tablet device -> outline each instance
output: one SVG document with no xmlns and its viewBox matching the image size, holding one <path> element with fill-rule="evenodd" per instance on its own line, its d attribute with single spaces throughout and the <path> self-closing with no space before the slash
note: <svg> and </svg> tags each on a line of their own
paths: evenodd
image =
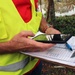
<svg viewBox="0 0 75 75">
<path fill-rule="evenodd" d="M 35 40 L 39 42 L 48 43 L 65 43 L 70 39 L 72 35 L 70 34 L 51 34 L 49 35 L 45 34 L 41 34 L 39 35 L 38 35 L 34 37 L 33 36 L 33 40 Z"/>
</svg>

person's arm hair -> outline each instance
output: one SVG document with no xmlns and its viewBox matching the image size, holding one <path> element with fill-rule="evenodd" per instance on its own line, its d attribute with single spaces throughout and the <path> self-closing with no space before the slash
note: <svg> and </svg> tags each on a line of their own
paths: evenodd
<svg viewBox="0 0 75 75">
<path fill-rule="evenodd" d="M 13 37 L 12 39 L 7 42 L 1 42 L 0 45 L 0 54 L 9 53 L 19 52 L 23 51 L 28 52 L 33 52 L 42 51 L 46 50 L 54 45 L 55 44 L 47 44 L 40 42 L 36 42 L 38 41 L 33 40 L 30 38 L 28 38 L 29 36 L 32 37 L 34 36 L 34 33 L 30 31 L 23 31 Z"/>
<path fill-rule="evenodd" d="M 12 49 L 12 44 L 9 42 L 4 42 L 0 43 L 0 54 L 7 53 L 11 53 L 15 51 L 13 50 Z"/>
</svg>

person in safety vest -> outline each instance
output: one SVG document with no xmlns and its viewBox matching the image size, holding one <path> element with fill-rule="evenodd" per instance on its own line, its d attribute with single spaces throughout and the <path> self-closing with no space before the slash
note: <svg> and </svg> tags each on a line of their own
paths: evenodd
<svg viewBox="0 0 75 75">
<path fill-rule="evenodd" d="M 54 34 L 59 34 L 60 32 L 52 27 L 48 27 L 48 25 L 44 18 L 42 17 L 42 13 L 37 11 L 36 12 L 37 6 L 37 4 L 38 0 L 0 0 L 0 75 L 41 75 L 41 71 L 42 67 L 40 60 L 36 58 L 33 58 L 21 53 L 21 51 L 31 52 L 42 51 L 46 50 L 51 47 L 55 45 L 53 44 L 49 44 L 45 43 L 37 42 L 29 38 L 30 37 L 34 36 L 39 30 L 43 32 L 48 34 L 49 32 L 49 34 L 56 33 Z"/>
</svg>

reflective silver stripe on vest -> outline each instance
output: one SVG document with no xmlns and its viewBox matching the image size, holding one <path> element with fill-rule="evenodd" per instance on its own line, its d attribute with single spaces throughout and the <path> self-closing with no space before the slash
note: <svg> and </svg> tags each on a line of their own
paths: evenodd
<svg viewBox="0 0 75 75">
<path fill-rule="evenodd" d="M 29 57 L 27 58 L 26 59 L 16 63 L 10 65 L 4 66 L 0 66 L 0 71 L 16 71 L 21 69 L 25 67 L 29 61 L 30 58 Z"/>
</svg>

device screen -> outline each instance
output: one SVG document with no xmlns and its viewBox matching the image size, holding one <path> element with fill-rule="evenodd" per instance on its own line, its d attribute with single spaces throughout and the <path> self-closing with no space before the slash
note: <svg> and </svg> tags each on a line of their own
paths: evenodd
<svg viewBox="0 0 75 75">
<path fill-rule="evenodd" d="M 72 36 L 69 34 L 52 34 L 48 35 L 44 34 L 40 34 L 40 35 L 34 37 L 33 39 L 40 42 L 49 43 L 64 43 Z"/>
</svg>

